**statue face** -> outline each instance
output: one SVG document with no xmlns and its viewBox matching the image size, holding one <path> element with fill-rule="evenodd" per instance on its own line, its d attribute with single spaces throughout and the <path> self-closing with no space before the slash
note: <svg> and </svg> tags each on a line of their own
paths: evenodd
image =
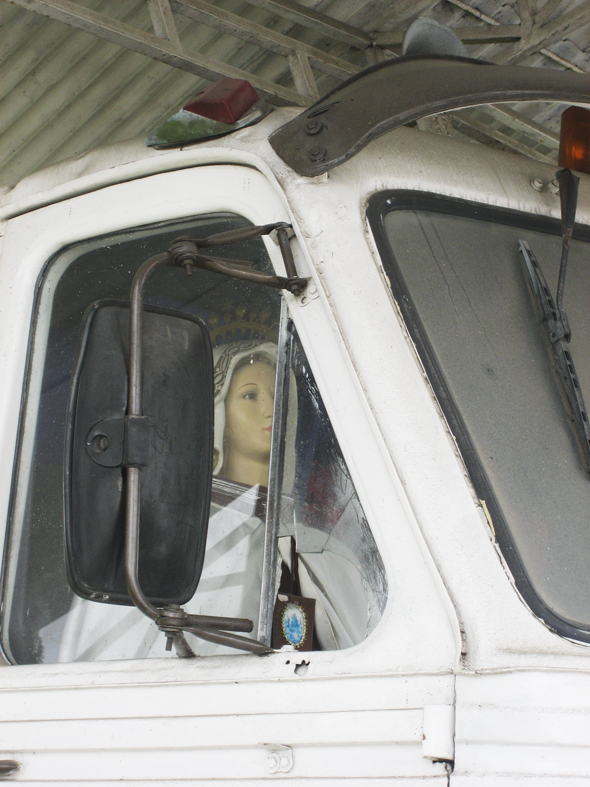
<svg viewBox="0 0 590 787">
<path fill-rule="evenodd" d="M 226 453 L 233 458 L 238 456 L 260 462 L 269 460 L 270 453 L 275 381 L 275 371 L 271 366 L 263 361 L 257 360 L 239 368 L 233 375 L 225 403 L 225 411 L 226 415 L 224 441 Z"/>
</svg>

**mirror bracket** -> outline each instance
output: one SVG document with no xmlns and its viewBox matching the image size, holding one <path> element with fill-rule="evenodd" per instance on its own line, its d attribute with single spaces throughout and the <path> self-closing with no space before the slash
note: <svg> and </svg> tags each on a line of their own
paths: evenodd
<svg viewBox="0 0 590 787">
<path fill-rule="evenodd" d="M 143 363 L 143 291 L 146 280 L 155 269 L 164 265 L 183 267 L 189 276 L 195 267 L 278 289 L 285 289 L 297 296 L 305 290 L 308 280 L 298 276 L 290 246 L 289 224 L 277 223 L 220 233 L 201 239 L 181 237 L 173 242 L 168 251 L 150 258 L 140 266 L 133 280 L 131 290 L 130 341 L 128 402 L 123 445 L 123 462 L 127 475 L 126 515 L 125 520 L 125 574 L 129 595 L 138 609 L 153 620 L 167 636 L 167 651 L 174 645 L 179 657 L 188 658 L 196 656 L 184 637 L 185 630 L 206 641 L 262 655 L 273 652 L 272 648 L 259 641 L 240 636 L 234 632 L 250 632 L 254 626 L 251 620 L 193 615 L 188 614 L 179 605 L 168 605 L 159 609 L 149 602 L 140 587 L 138 575 L 140 496 L 141 470 L 148 464 L 153 426 L 143 414 L 142 395 Z M 276 233 L 288 277 L 272 275 L 254 269 L 247 263 L 202 254 L 198 249 L 206 249 L 248 240 Z"/>
<path fill-rule="evenodd" d="M 149 465 L 152 440 L 152 435 L 154 428 L 152 421 L 147 416 L 127 415 L 124 420 L 124 438 L 122 462 L 123 467 L 131 467 L 142 468 Z"/>
<path fill-rule="evenodd" d="M 286 289 L 297 297 L 307 288 L 308 280 L 298 276 L 290 247 L 291 227 L 286 222 L 232 231 L 203 239 L 195 239 L 187 237 L 180 237 L 173 242 L 168 251 L 169 259 L 167 264 L 184 268 L 188 275 L 192 275 L 192 268 L 196 267 L 278 289 Z M 287 277 L 268 274 L 255 270 L 248 264 L 240 261 L 217 257 L 201 253 L 198 249 L 205 249 L 251 239 L 264 235 L 271 235 L 276 234 L 282 255 Z"/>
</svg>

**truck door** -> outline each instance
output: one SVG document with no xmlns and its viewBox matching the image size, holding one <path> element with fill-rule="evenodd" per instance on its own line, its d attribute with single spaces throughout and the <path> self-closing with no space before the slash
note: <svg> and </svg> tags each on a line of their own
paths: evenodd
<svg viewBox="0 0 590 787">
<path fill-rule="evenodd" d="M 278 597 L 299 596 L 315 602 L 314 628 L 305 651 L 296 644 L 261 658 L 193 639 L 197 658 L 180 659 L 165 650 L 165 636 L 133 607 L 110 605 L 105 598 L 79 598 L 70 591 L 63 551 L 63 437 L 67 396 L 82 314 L 92 302 L 126 298 L 136 267 L 181 234 L 207 235 L 249 225 L 292 220 L 279 187 L 252 167 L 222 164 L 167 172 L 98 189 L 11 218 L 6 225 L 2 258 L 0 331 L 5 345 L 0 359 L 4 384 L 0 426 L 4 449 L 0 471 L 0 502 L 6 547 L 3 567 L 2 646 L 7 666 L 1 672 L 0 758 L 20 763 L 17 781 L 187 781 L 197 784 L 213 780 L 336 779 L 396 778 L 446 783 L 448 762 L 452 760 L 455 638 L 436 574 L 408 522 L 409 512 L 344 349 L 324 293 L 315 288 L 298 298 L 199 271 L 189 280 L 182 271 L 166 269 L 149 284 L 146 303 L 200 315 L 207 324 L 214 347 L 216 402 L 214 476 L 206 564 L 198 590 L 186 608 L 194 613 L 249 617 L 259 638 L 270 638 L 260 591 L 267 509 L 280 509 Z M 285 463 L 280 484 L 264 476 L 264 463 L 276 425 L 272 407 L 279 342 L 288 342 L 290 355 L 283 409 Z M 262 270 L 284 273 L 278 247 L 269 239 L 240 245 L 227 254 Z M 303 246 L 292 241 L 299 275 L 315 277 Z"/>
</svg>

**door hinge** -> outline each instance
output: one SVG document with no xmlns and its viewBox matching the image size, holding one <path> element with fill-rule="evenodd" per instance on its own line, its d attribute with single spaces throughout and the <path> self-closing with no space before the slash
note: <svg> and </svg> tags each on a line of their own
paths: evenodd
<svg viewBox="0 0 590 787">
<path fill-rule="evenodd" d="M 454 755 L 455 707 L 450 705 L 426 705 L 424 708 L 423 729 L 422 756 L 434 761 L 453 762 Z"/>
</svg>

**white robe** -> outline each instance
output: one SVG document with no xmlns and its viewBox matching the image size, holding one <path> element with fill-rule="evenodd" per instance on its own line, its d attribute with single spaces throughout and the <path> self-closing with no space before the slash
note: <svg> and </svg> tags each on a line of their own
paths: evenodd
<svg viewBox="0 0 590 787">
<path fill-rule="evenodd" d="M 203 570 L 196 593 L 183 609 L 192 614 L 247 618 L 253 620 L 253 633 L 245 636 L 256 637 L 258 623 L 263 560 L 264 521 L 255 513 L 258 495 L 256 488 L 245 492 L 223 507 L 212 503 Z M 350 647 L 365 638 L 376 621 L 370 611 L 380 605 L 351 556 L 328 551 L 299 554 L 299 576 L 302 595 L 316 600 L 315 617 L 316 636 L 322 648 L 328 650 Z M 166 639 L 154 622 L 134 607 L 105 604 L 76 598 L 67 616 L 59 652 L 60 662 L 175 657 L 175 653 L 165 651 Z M 187 633 L 187 640 L 196 655 L 235 654 L 241 651 L 205 641 Z M 279 554 L 290 569 L 291 559 L 289 537 L 279 538 Z"/>
</svg>

